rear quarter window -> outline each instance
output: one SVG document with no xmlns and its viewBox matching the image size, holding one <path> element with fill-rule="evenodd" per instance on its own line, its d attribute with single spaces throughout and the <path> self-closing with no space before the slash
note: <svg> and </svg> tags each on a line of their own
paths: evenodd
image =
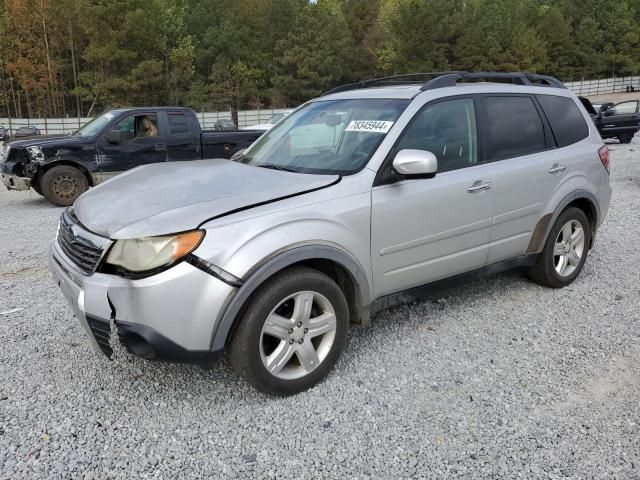
<svg viewBox="0 0 640 480">
<path fill-rule="evenodd" d="M 577 105 L 571 98 L 549 95 L 538 95 L 537 97 L 545 113 L 553 131 L 558 147 L 564 147 L 575 143 L 585 138 L 589 135 L 589 128 Z"/>
<path fill-rule="evenodd" d="M 189 134 L 189 128 L 187 119 L 185 115 L 181 113 L 169 113 L 168 116 L 169 127 L 170 131 L 170 135 L 180 135 Z"/>
</svg>

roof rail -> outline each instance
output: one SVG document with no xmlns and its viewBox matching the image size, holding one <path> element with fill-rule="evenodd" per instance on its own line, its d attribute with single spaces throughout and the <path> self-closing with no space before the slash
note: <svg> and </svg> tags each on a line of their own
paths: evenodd
<svg viewBox="0 0 640 480">
<path fill-rule="evenodd" d="M 411 78 L 420 77 L 428 77 L 429 80 L 446 75 L 466 73 L 467 72 L 453 71 L 446 71 L 444 72 L 426 72 L 402 74 L 365 80 L 359 82 L 344 84 L 331 89 L 323 93 L 321 96 L 323 96 L 344 91 L 366 88 L 381 84 L 394 85 L 414 84 L 423 82 L 427 79 L 417 80 L 411 80 Z"/>
<path fill-rule="evenodd" d="M 428 82 L 421 87 L 422 91 L 454 86 L 459 82 L 464 82 L 468 83 L 489 81 L 490 82 L 509 83 L 519 85 L 527 85 L 544 86 L 560 88 L 567 88 L 562 82 L 554 77 L 536 74 L 521 72 L 513 72 L 509 73 L 499 72 L 457 72 L 438 77 Z"/>
<path fill-rule="evenodd" d="M 421 86 L 422 91 L 454 86 L 458 83 L 489 82 L 509 83 L 519 85 L 529 85 L 567 88 L 561 81 L 554 77 L 523 72 L 479 72 L 449 71 L 447 72 L 432 72 L 401 74 L 341 85 L 327 91 L 322 96 L 345 91 L 372 87 L 378 85 L 400 85 L 422 83 L 425 77 L 429 77 L 428 81 Z M 414 79 L 423 76 L 422 80 Z"/>
</svg>

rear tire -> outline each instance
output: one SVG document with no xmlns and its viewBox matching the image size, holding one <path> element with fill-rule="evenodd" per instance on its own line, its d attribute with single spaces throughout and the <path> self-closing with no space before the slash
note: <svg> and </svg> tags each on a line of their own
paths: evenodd
<svg viewBox="0 0 640 480">
<path fill-rule="evenodd" d="M 88 189 L 89 185 L 87 179 L 81 171 L 74 167 L 66 165 L 60 165 L 47 170 L 41 178 L 40 186 L 43 196 L 51 203 L 58 206 L 67 206 L 72 205 L 76 198 Z"/>
<path fill-rule="evenodd" d="M 349 322 L 349 309 L 343 292 L 333 280 L 319 271 L 305 267 L 295 267 L 278 274 L 268 280 L 253 294 L 236 330 L 231 339 L 228 350 L 228 357 L 233 368 L 257 389 L 269 394 L 283 396 L 295 394 L 308 389 L 324 379 L 339 358 L 346 344 Z"/>
<path fill-rule="evenodd" d="M 539 284 L 553 288 L 561 288 L 573 282 L 580 273 L 586 260 L 591 242 L 591 226 L 586 214 L 578 208 L 571 207 L 562 212 L 554 224 L 549 234 L 543 250 L 535 263 L 528 272 L 531 279 Z"/>
<path fill-rule="evenodd" d="M 632 140 L 634 136 L 633 134 L 623 134 L 618 137 L 620 143 L 627 144 L 631 143 Z"/>
</svg>

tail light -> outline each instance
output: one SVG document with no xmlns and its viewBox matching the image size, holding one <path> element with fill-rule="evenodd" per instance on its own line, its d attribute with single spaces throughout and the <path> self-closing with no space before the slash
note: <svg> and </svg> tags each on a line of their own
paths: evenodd
<svg viewBox="0 0 640 480">
<path fill-rule="evenodd" d="M 610 153 L 608 147 L 604 144 L 598 151 L 598 152 L 601 162 L 607 171 L 608 172 L 610 172 Z"/>
</svg>

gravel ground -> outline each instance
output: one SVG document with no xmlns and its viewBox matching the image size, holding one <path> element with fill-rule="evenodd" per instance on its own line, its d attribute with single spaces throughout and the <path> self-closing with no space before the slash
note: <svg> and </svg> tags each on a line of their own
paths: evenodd
<svg viewBox="0 0 640 480">
<path fill-rule="evenodd" d="M 209 372 L 193 366 L 150 363 L 120 354 L 111 362 L 93 352 L 72 312 L 49 276 L 45 261 L 60 212 L 34 193 L 0 192 L 0 478 L 336 478 L 640 478 L 640 237 L 640 141 L 628 146 L 611 144 L 614 200 L 581 277 L 567 289 L 553 290 L 537 286 L 515 271 L 442 292 L 439 297 L 379 313 L 368 328 L 353 331 L 345 355 L 324 384 L 297 396 L 280 400 L 262 395 L 243 383 L 224 362 Z"/>
</svg>

